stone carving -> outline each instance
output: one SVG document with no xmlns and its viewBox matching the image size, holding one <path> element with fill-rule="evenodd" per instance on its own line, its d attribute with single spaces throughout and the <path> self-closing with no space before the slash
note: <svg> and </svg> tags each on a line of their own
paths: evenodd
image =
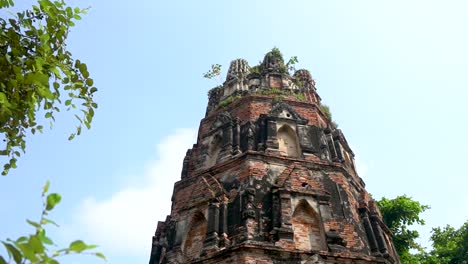
<svg viewBox="0 0 468 264">
<path fill-rule="evenodd" d="M 280 54 L 278 49 L 274 49 L 273 50 L 267 53 L 264 58 L 262 65 L 263 71 L 269 73 L 283 73 L 287 71 L 285 66 L 284 64 L 284 60 L 282 57 L 281 52 Z"/>
<path fill-rule="evenodd" d="M 225 111 L 220 113 L 219 113 L 216 120 L 215 121 L 212 126 L 212 129 L 215 129 L 220 127 L 228 123 L 231 123 L 232 121 L 232 119 L 229 113 L 230 112 Z"/>
<path fill-rule="evenodd" d="M 323 159 L 330 160 L 330 152 L 328 148 L 327 138 L 326 137 L 324 132 L 322 131 L 321 130 L 319 136 L 319 140 L 320 158 Z"/>
<path fill-rule="evenodd" d="M 314 89 L 315 91 L 315 82 L 312 77 L 309 71 L 305 69 L 300 69 L 295 72 L 293 77 L 295 78 L 297 84 L 300 88 L 307 89 Z"/>
<path fill-rule="evenodd" d="M 256 192 L 255 188 L 246 188 L 244 195 L 244 202 L 242 214 L 242 219 L 253 218 L 255 219 L 256 215 L 254 200 L 255 202 L 255 192 Z"/>
<path fill-rule="evenodd" d="M 256 133 L 256 127 L 254 123 L 250 121 L 243 125 L 242 130 L 242 145 L 243 151 L 254 150 L 255 150 L 256 146 L 256 141 L 255 137 Z"/>
</svg>

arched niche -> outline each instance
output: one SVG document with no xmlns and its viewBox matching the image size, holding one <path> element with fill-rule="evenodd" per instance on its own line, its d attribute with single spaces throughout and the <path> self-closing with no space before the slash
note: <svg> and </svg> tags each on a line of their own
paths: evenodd
<svg viewBox="0 0 468 264">
<path fill-rule="evenodd" d="M 294 235 L 294 240 L 296 249 L 301 250 L 307 251 L 314 250 L 323 250 L 324 246 L 323 233 L 321 225 L 320 217 L 318 214 L 310 205 L 306 200 L 302 199 L 297 205 L 292 216 L 292 223 Z"/>
<path fill-rule="evenodd" d="M 288 125 L 284 125 L 282 126 L 281 126 L 277 133 L 278 144 L 278 148 L 281 153 L 289 157 L 300 157 L 301 153 L 296 132 Z"/>
<path fill-rule="evenodd" d="M 186 236 L 183 247 L 183 252 L 186 259 L 189 260 L 199 257 L 203 248 L 203 243 L 205 239 L 207 230 L 207 221 L 204 215 L 200 212 L 196 212 L 192 218 L 190 225 L 189 230 Z"/>
</svg>

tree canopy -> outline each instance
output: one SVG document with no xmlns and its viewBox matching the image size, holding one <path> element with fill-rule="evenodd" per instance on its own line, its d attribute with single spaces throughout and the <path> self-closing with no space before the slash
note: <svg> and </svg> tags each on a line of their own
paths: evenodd
<svg viewBox="0 0 468 264">
<path fill-rule="evenodd" d="M 468 263 L 468 221 L 457 230 L 449 225 L 443 228 L 438 227 L 432 229 L 431 235 L 432 249 L 428 252 L 417 243 L 415 239 L 419 238 L 419 233 L 415 230 L 410 230 L 410 226 L 416 224 L 424 225 L 425 221 L 419 215 L 430 207 L 421 203 L 405 195 L 391 199 L 383 198 L 377 202 L 382 214 L 383 220 L 392 232 L 394 245 L 400 257 L 401 262 L 405 264 L 459 264 Z"/>
<path fill-rule="evenodd" d="M 430 208 L 429 206 L 420 204 L 418 201 L 411 200 L 413 199 L 404 195 L 391 199 L 383 198 L 377 202 L 382 214 L 383 220 L 395 236 L 393 240 L 395 247 L 401 258 L 403 258 L 409 254 L 410 249 L 415 249 L 420 250 L 421 248 L 419 244 L 414 241 L 419 237 L 419 233 L 415 230 L 409 230 L 409 225 L 418 224 L 425 225 L 424 220 L 420 216 L 421 213 Z"/>
</svg>

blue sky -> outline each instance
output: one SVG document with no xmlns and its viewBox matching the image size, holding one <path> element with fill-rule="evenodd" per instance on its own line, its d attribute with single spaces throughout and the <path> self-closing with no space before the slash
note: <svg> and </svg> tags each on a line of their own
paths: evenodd
<svg viewBox="0 0 468 264">
<path fill-rule="evenodd" d="M 406 194 L 432 208 L 423 214 L 427 226 L 420 228 L 422 243 L 427 246 L 431 228 L 448 224 L 458 227 L 468 219 L 468 176 L 464 168 L 468 146 L 468 92 L 466 80 L 468 69 L 468 5 L 466 1 L 175 1 L 84 1 L 70 1 L 75 5 L 92 7 L 70 34 L 69 47 L 75 57 L 85 61 L 99 91 L 95 99 L 100 105 L 91 129 L 71 142 L 66 139 L 74 127 L 73 117 L 65 113 L 59 116 L 53 129 L 28 138 L 27 152 L 18 163 L 19 167 L 0 179 L 0 239 L 16 237 L 29 231 L 25 220 L 39 217 L 41 207 L 40 188 L 48 179 L 52 182 L 51 190 L 63 194 L 63 201 L 51 215 L 61 226 L 50 231 L 60 245 L 77 238 L 99 245 L 111 263 L 147 263 L 152 236 L 158 220 L 164 220 L 169 211 L 173 182 L 179 179 L 184 153 L 195 141 L 195 134 L 207 103 L 207 91 L 219 83 L 201 78 L 213 63 L 222 64 L 225 71 L 232 59 L 245 58 L 254 66 L 275 45 L 287 57 L 298 56 L 300 68 L 309 69 L 317 83 L 317 89 L 324 103 L 330 106 L 333 115 L 354 150 L 358 167 L 370 193 L 376 198 Z M 63 258 L 62 263 L 103 263 L 88 256 L 76 258 Z M 20 6 L 29 6 L 33 1 L 26 1 Z"/>
</svg>

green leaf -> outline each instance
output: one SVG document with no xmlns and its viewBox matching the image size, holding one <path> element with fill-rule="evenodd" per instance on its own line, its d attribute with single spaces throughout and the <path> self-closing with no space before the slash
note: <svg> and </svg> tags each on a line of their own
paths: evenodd
<svg viewBox="0 0 468 264">
<path fill-rule="evenodd" d="M 57 227 L 59 227 L 59 226 L 55 221 L 45 218 L 43 218 L 41 222 L 43 224 L 51 224 Z"/>
<path fill-rule="evenodd" d="M 21 251 L 26 259 L 32 261 L 30 262 L 35 262 L 37 261 L 37 257 L 36 257 L 34 252 L 30 244 L 28 243 L 23 243 L 18 246 Z"/>
<path fill-rule="evenodd" d="M 88 250 L 93 249 L 99 247 L 96 245 L 86 245 L 86 250 Z"/>
<path fill-rule="evenodd" d="M 60 194 L 56 193 L 51 193 L 53 194 L 49 194 L 46 199 L 46 210 L 50 211 L 51 210 L 55 207 L 55 205 L 59 203 L 61 201 L 61 197 Z"/>
<path fill-rule="evenodd" d="M 7 263 L 3 257 L 1 255 L 0 257 L 0 264 L 7 264 Z"/>
<path fill-rule="evenodd" d="M 79 253 L 87 249 L 87 245 L 84 242 L 80 240 L 75 240 L 77 241 L 72 242 L 69 247 L 70 250 Z"/>
<path fill-rule="evenodd" d="M 18 243 L 16 244 L 22 243 L 28 240 L 29 239 L 25 236 L 22 236 L 16 240 L 15 243 Z"/>
<path fill-rule="evenodd" d="M 28 84 L 35 84 L 39 85 L 46 86 L 49 84 L 49 76 L 41 72 L 31 72 L 33 73 L 26 74 L 25 77 L 25 83 Z"/>
<path fill-rule="evenodd" d="M 22 260 L 22 255 L 20 251 L 13 245 L 9 243 L 2 242 L 7 250 L 8 254 L 13 257 L 13 258 L 17 264 L 20 264 Z"/>
<path fill-rule="evenodd" d="M 92 86 L 94 82 L 93 83 L 93 79 L 89 78 L 86 80 L 86 85 L 91 86 Z"/>
<path fill-rule="evenodd" d="M 29 244 L 30 244 L 32 249 L 35 253 L 39 253 L 40 254 L 44 252 L 44 247 L 41 241 L 38 236 L 34 235 L 36 236 L 31 236 L 29 240 Z"/>
<path fill-rule="evenodd" d="M 50 186 L 50 182 L 48 179 L 43 187 L 42 194 L 43 195 L 45 195 L 48 191 Z"/>
<path fill-rule="evenodd" d="M 40 228 L 40 224 L 36 222 L 32 221 L 28 219 L 27 220 L 26 219 L 27 223 L 37 228 Z"/>
<path fill-rule="evenodd" d="M 90 93 L 93 93 L 97 91 L 97 88 L 96 87 L 92 87 L 90 90 Z"/>
<path fill-rule="evenodd" d="M 101 253 L 94 253 L 95 255 L 96 256 L 102 259 L 107 261 L 106 257 Z"/>
<path fill-rule="evenodd" d="M 48 245 L 53 245 L 53 241 L 49 238 L 46 235 L 46 233 L 44 229 L 42 229 L 38 232 L 38 236 L 41 242 Z"/>
<path fill-rule="evenodd" d="M 38 86 L 37 91 L 40 96 L 50 100 L 54 100 L 55 97 L 54 96 L 50 90 L 46 87 L 39 87 Z"/>
</svg>

